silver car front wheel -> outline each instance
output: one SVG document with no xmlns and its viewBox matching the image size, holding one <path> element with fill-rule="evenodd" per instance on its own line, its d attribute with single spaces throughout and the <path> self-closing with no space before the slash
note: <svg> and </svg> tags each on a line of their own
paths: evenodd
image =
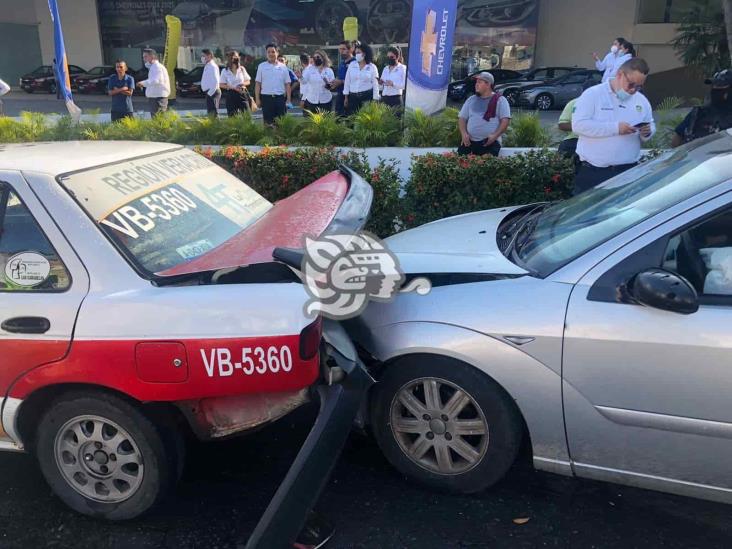
<svg viewBox="0 0 732 549">
<path fill-rule="evenodd" d="M 467 493 L 480 491 L 498 481 L 507 471 L 515 459 L 522 439 L 522 421 L 514 402 L 498 384 L 475 367 L 445 356 L 420 354 L 406 356 L 388 365 L 374 390 L 371 400 L 371 423 L 376 438 L 387 459 L 402 473 L 424 484 L 448 491 Z"/>
<path fill-rule="evenodd" d="M 489 428 L 482 409 L 467 391 L 444 379 L 428 377 L 410 381 L 401 388 L 392 401 L 390 409 L 390 422 L 394 436 L 403 452 L 415 463 L 431 471 L 445 475 L 464 473 L 477 465 L 484 456 L 489 443 Z"/>
</svg>

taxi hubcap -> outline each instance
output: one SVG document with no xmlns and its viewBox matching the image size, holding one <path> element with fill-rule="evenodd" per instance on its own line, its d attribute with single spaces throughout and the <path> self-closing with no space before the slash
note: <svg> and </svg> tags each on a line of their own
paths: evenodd
<svg viewBox="0 0 732 549">
<path fill-rule="evenodd" d="M 60 429 L 56 437 L 54 446 L 56 463 L 66 482 L 79 493 L 90 499 L 107 503 L 118 503 L 129 499 L 139 488 L 143 479 L 144 467 L 141 452 L 130 434 L 113 421 L 97 416 L 87 415 L 71 419 Z"/>
<path fill-rule="evenodd" d="M 476 466 L 482 459 L 487 451 L 489 434 L 487 422 L 479 405 L 467 392 L 447 380 L 436 378 L 422 378 L 407 383 L 398 391 L 391 404 L 390 417 L 392 432 L 402 451 L 416 464 L 432 472 L 449 475 L 464 473 Z"/>
</svg>

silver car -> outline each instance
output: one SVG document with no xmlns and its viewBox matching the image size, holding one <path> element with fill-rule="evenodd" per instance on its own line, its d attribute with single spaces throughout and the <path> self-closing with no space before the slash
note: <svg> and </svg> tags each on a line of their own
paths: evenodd
<svg viewBox="0 0 732 549">
<path fill-rule="evenodd" d="M 429 485 L 460 492 L 476 492 L 498 481 L 512 465 L 522 442 L 529 443 L 536 468 L 566 475 L 604 480 L 732 503 L 732 175 L 732 132 L 727 131 L 665 154 L 573 199 L 553 204 L 537 204 L 471 213 L 430 223 L 386 240 L 407 275 L 429 276 L 434 287 L 428 295 L 402 294 L 392 303 L 373 303 L 348 328 L 381 380 L 370 400 L 369 419 L 384 454 L 400 472 Z"/>
</svg>

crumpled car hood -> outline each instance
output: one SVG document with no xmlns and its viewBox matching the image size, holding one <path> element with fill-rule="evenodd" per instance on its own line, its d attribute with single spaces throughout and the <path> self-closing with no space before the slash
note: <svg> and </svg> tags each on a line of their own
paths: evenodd
<svg viewBox="0 0 732 549">
<path fill-rule="evenodd" d="M 508 260 L 498 248 L 496 237 L 498 225 L 515 207 L 510 207 L 466 214 L 437 221 L 394 235 L 385 241 L 389 249 L 398 257 L 401 268 L 405 274 L 452 273 L 478 273 L 508 275 L 526 275 L 527 271 Z"/>
</svg>

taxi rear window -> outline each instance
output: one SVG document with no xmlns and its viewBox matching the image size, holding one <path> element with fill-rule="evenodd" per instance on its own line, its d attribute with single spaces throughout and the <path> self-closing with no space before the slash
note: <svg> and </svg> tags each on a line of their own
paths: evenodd
<svg viewBox="0 0 732 549">
<path fill-rule="evenodd" d="M 263 216 L 273 205 L 244 183 L 202 156 L 186 148 L 61 176 L 59 181 L 94 220 L 102 231 L 140 268 L 147 274 L 159 273 L 182 264 L 219 246 Z"/>
</svg>

